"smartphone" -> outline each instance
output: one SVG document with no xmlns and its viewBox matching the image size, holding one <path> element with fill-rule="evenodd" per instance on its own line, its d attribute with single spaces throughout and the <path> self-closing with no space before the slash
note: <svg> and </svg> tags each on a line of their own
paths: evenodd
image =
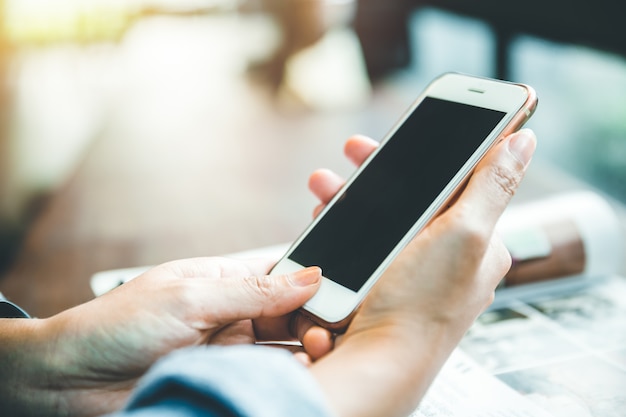
<svg viewBox="0 0 626 417">
<path fill-rule="evenodd" d="M 353 314 L 390 263 L 408 243 L 451 203 L 487 151 L 507 135 L 519 129 L 534 112 L 537 102 L 535 91 L 526 85 L 447 72 L 430 83 L 385 137 L 377 149 L 348 180 L 344 186 L 287 251 L 272 270 L 272 274 L 288 273 L 310 266 L 320 266 L 323 277 L 319 292 L 302 307 L 303 313 L 320 325 L 337 332 L 345 330 Z"/>
</svg>

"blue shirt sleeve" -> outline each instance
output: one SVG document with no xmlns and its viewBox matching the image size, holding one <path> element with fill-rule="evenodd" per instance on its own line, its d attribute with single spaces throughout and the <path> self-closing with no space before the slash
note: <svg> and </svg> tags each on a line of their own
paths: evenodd
<svg viewBox="0 0 626 417">
<path fill-rule="evenodd" d="M 332 417 L 323 394 L 306 368 L 292 358 L 292 354 L 281 349 L 247 345 L 243 346 L 218 347 L 214 346 L 188 348 L 177 351 L 156 363 L 141 381 L 125 409 L 109 417 L 299 417 Z"/>
</svg>

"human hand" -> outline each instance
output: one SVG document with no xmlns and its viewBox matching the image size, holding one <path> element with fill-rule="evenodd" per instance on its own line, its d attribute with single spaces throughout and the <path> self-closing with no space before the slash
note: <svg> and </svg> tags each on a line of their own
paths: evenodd
<svg viewBox="0 0 626 417">
<path fill-rule="evenodd" d="M 67 410 L 70 415 L 98 415 L 114 410 L 122 405 L 138 379 L 156 360 L 177 348 L 191 345 L 252 343 L 269 338 L 289 338 L 289 329 L 270 326 L 268 321 L 265 327 L 253 330 L 251 319 L 281 317 L 301 307 L 317 290 L 321 276 L 318 268 L 309 268 L 290 275 L 266 276 L 272 262 L 262 260 L 246 261 L 218 258 L 198 258 L 167 263 L 154 268 L 133 280 L 96 299 L 47 319 L 36 321 L 38 327 L 37 340 L 44 346 L 46 362 L 33 364 L 43 368 L 29 373 L 33 375 L 35 388 L 48 394 L 55 405 L 49 410 Z M 286 320 L 280 319 L 276 322 L 282 325 Z"/>
<path fill-rule="evenodd" d="M 536 146 L 534 134 L 527 129 L 508 137 L 495 147 L 477 167 L 467 186 L 454 204 L 434 221 L 403 250 L 374 287 L 333 352 L 316 362 L 311 369 L 339 416 L 403 416 L 413 411 L 438 371 L 473 321 L 492 301 L 495 288 L 510 266 L 510 257 L 505 247 L 493 233 L 496 222 L 512 196 L 522 178 Z M 319 171 L 311 177 L 310 186 L 325 204 L 343 182 L 331 172 Z M 359 164 L 376 146 L 375 142 L 357 137 L 347 142 L 346 153 Z"/>
</svg>

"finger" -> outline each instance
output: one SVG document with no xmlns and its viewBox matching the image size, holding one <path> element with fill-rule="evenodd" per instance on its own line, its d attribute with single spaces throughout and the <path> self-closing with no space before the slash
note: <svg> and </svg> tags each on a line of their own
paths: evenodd
<svg viewBox="0 0 626 417">
<path fill-rule="evenodd" d="M 322 203 L 315 207 L 313 215 L 317 216 L 345 183 L 344 179 L 332 171 L 325 169 L 321 169 L 314 172 L 309 178 L 309 188 L 320 201 Z M 356 165 L 361 165 L 374 150 L 378 147 L 378 143 L 372 139 L 364 136 L 356 135 L 348 139 L 344 148 L 344 152 L 348 158 Z"/>
<path fill-rule="evenodd" d="M 313 211 L 313 217 L 316 218 L 322 211 L 326 206 L 326 204 L 320 204 L 316 206 Z"/>
<path fill-rule="evenodd" d="M 254 332 L 257 342 L 266 345 L 270 344 L 287 348 L 295 352 L 301 353 L 303 358 L 306 358 L 308 363 L 322 357 L 331 351 L 334 346 L 334 342 L 333 335 L 328 331 L 316 325 L 306 319 L 297 325 L 300 327 L 296 330 L 290 328 L 295 321 L 290 320 L 290 318 L 294 320 L 299 314 L 295 313 L 290 316 L 285 316 L 275 319 L 262 319 L 254 321 Z M 297 338 L 293 335 L 297 333 L 301 336 Z"/>
<path fill-rule="evenodd" d="M 308 186 L 312 193 L 320 200 L 322 204 L 327 204 L 344 184 L 345 180 L 334 172 L 327 169 L 320 169 L 310 174 Z"/>
<path fill-rule="evenodd" d="M 302 341 L 306 332 L 315 324 L 297 312 L 291 314 L 277 317 L 258 319 L 254 321 L 255 334 L 258 340 L 279 340 L 281 341 L 296 340 Z"/>
<path fill-rule="evenodd" d="M 348 139 L 344 147 L 344 153 L 348 158 L 352 162 L 359 167 L 380 144 L 367 136 L 355 135 Z"/>
<path fill-rule="evenodd" d="M 534 134 L 531 130 L 525 129 L 507 137 L 489 152 L 485 158 L 476 168 L 466 187 L 455 205 L 450 210 L 463 214 L 467 221 L 475 221 L 478 226 L 492 229 L 517 189 L 525 173 L 536 147 L 536 139 Z"/>
<path fill-rule="evenodd" d="M 329 331 L 319 326 L 301 314 L 296 314 L 292 316 L 290 328 L 291 333 L 301 342 L 305 351 L 313 360 L 317 360 L 332 350 L 334 345 L 333 334 Z"/>
<path fill-rule="evenodd" d="M 321 358 L 332 350 L 334 346 L 334 338 L 332 333 L 327 330 L 320 327 L 299 313 L 294 313 L 290 315 L 273 318 L 260 319 L 254 321 L 254 332 L 258 341 L 300 341 L 306 353 L 314 360 Z"/>
<path fill-rule="evenodd" d="M 304 334 L 301 340 L 301 342 L 305 351 L 313 361 L 317 360 L 321 358 L 332 351 L 334 344 L 333 334 L 327 330 L 318 326 L 312 326 Z"/>
<path fill-rule="evenodd" d="M 253 321 L 254 331 L 255 336 L 258 341 L 295 341 L 296 339 L 290 330 L 292 314 L 297 314 L 293 313 L 277 317 L 269 317 L 257 319 Z"/>
<path fill-rule="evenodd" d="M 316 267 L 310 267 L 293 273 L 273 276 L 250 276 L 239 278 L 212 280 L 199 279 L 187 281 L 193 284 L 193 288 L 186 288 L 189 292 L 187 301 L 197 308 L 199 315 L 198 320 L 204 319 L 205 324 L 210 327 L 215 323 L 222 325 L 241 320 L 268 317 L 279 317 L 295 310 L 300 307 L 317 292 L 321 279 L 321 270 Z M 200 321 L 196 326 L 203 326 Z"/>
</svg>

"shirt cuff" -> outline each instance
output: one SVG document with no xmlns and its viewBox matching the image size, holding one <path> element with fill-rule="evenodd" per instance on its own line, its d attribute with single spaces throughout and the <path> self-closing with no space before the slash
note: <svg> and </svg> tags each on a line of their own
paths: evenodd
<svg viewBox="0 0 626 417">
<path fill-rule="evenodd" d="M 223 347 L 215 346 L 188 348 L 177 351 L 157 363 L 142 380 L 125 410 L 113 416 L 117 417 L 208 416 L 265 417 L 290 416 L 307 417 L 333 417 L 321 390 L 307 369 L 294 359 L 292 354 L 284 350 L 260 346 L 239 345 Z"/>
</svg>

